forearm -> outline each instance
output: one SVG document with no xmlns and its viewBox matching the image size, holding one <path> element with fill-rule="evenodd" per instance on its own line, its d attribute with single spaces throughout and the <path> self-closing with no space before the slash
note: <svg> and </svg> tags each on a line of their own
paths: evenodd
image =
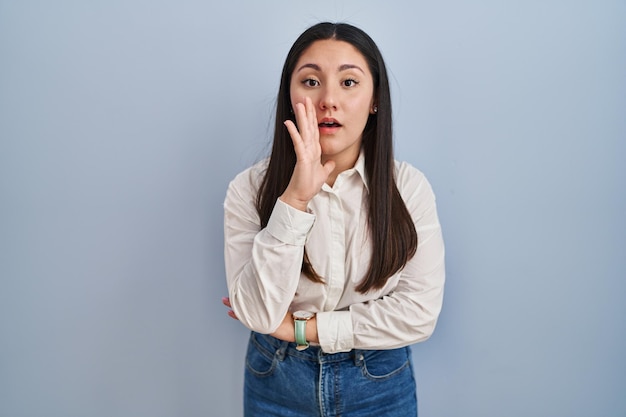
<svg viewBox="0 0 626 417">
<path fill-rule="evenodd" d="M 240 216 L 228 205 L 225 218 L 225 261 L 228 289 L 233 311 L 246 327 L 262 333 L 270 333 L 277 330 L 284 318 L 295 295 L 301 273 L 301 268 L 307 233 L 312 226 L 315 217 L 310 214 L 298 211 L 277 200 L 276 206 L 266 228 L 259 231 L 257 225 L 242 221 Z"/>
<path fill-rule="evenodd" d="M 279 339 L 290 342 L 295 342 L 295 330 L 294 321 L 290 311 L 284 318 L 281 324 L 275 332 L 271 334 L 273 336 Z M 316 317 L 314 317 L 308 321 L 306 325 L 306 338 L 308 342 L 318 344 L 319 342 L 317 327 L 317 321 Z"/>
<path fill-rule="evenodd" d="M 317 322 L 320 344 L 325 352 L 330 353 L 358 348 L 363 349 L 388 349 L 400 347 L 423 341 L 429 338 L 433 332 L 442 307 L 445 275 L 444 247 L 440 228 L 436 227 L 426 231 L 420 230 L 421 242 L 416 255 L 407 264 L 403 270 L 389 280 L 388 287 L 371 299 L 353 303 L 344 310 L 317 313 Z"/>
<path fill-rule="evenodd" d="M 279 327 L 288 310 L 296 291 L 299 274 L 299 264 L 295 272 L 284 269 L 280 272 L 270 273 L 262 267 L 260 271 L 253 267 L 244 268 L 241 274 L 230 281 L 228 288 L 233 310 L 242 323 L 247 327 L 261 333 L 271 333 Z M 272 277 L 282 277 L 273 281 Z"/>
</svg>

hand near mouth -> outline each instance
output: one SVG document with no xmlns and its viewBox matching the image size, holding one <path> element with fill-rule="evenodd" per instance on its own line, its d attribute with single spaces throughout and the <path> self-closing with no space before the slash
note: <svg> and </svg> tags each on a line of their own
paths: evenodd
<svg viewBox="0 0 626 417">
<path fill-rule="evenodd" d="M 306 211 L 308 203 L 319 191 L 335 167 L 334 161 L 328 161 L 324 164 L 321 163 L 321 148 L 319 140 L 319 128 L 315 108 L 310 98 L 306 96 L 305 103 L 296 103 L 294 109 L 298 128 L 290 119 L 284 122 L 292 139 L 297 159 L 291 179 L 285 191 L 280 197 L 282 201 L 302 211 Z"/>
</svg>

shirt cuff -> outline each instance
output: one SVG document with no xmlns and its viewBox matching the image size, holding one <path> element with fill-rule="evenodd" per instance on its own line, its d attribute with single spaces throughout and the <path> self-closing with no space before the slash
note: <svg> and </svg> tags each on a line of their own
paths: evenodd
<svg viewBox="0 0 626 417">
<path fill-rule="evenodd" d="M 316 316 L 319 343 L 323 351 L 327 353 L 347 352 L 354 348 L 353 328 L 350 311 L 332 311 L 328 312 L 318 312 Z"/>
<path fill-rule="evenodd" d="M 313 225 L 315 220 L 315 215 L 296 209 L 285 203 L 278 198 L 267 224 L 266 230 L 275 238 L 287 244 L 304 246 L 307 236 Z"/>
</svg>

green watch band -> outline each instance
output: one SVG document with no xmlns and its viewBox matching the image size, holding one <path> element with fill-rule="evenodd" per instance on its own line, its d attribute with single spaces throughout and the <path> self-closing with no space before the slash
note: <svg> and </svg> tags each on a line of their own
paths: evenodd
<svg viewBox="0 0 626 417">
<path fill-rule="evenodd" d="M 294 320 L 294 332 L 296 344 L 297 344 L 296 349 L 299 350 L 303 350 L 308 348 L 309 344 L 306 338 L 306 327 L 308 320 L 314 317 L 314 313 L 306 311 L 296 311 L 292 316 Z"/>
<path fill-rule="evenodd" d="M 299 320 L 294 320 L 295 328 L 295 338 L 297 345 L 297 350 L 302 350 L 306 349 L 309 345 L 306 339 L 306 328 L 307 320 Z"/>
</svg>

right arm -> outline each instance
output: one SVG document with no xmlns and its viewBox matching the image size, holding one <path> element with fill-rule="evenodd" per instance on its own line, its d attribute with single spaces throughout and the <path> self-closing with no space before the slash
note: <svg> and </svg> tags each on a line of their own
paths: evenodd
<svg viewBox="0 0 626 417">
<path fill-rule="evenodd" d="M 273 333 L 284 320 L 296 292 L 300 277 L 306 239 L 314 221 L 314 216 L 306 211 L 307 204 L 319 191 L 335 165 L 331 160 L 321 165 L 321 148 L 319 142 L 319 133 L 314 106 L 309 98 L 305 98 L 305 103 L 296 103 L 295 110 L 298 127 L 291 121 L 285 122 L 293 143 L 297 161 L 289 184 L 276 203 L 266 228 L 260 230 L 260 223 L 254 202 L 258 191 L 251 170 L 239 175 L 229 186 L 224 206 L 225 263 L 231 308 L 238 319 L 247 327 L 261 333 Z"/>
<path fill-rule="evenodd" d="M 251 180 L 240 175 L 229 186 L 224 204 L 225 267 L 229 296 L 232 309 L 239 320 L 247 327 L 258 332 L 268 334 L 276 330 L 284 318 L 295 295 L 300 276 L 306 237 L 313 224 L 314 218 L 312 214 L 297 210 L 278 200 L 266 228 L 261 230 L 258 217 L 253 203 L 255 196 L 250 186 Z M 243 175 L 251 175 L 248 170 Z"/>
</svg>

